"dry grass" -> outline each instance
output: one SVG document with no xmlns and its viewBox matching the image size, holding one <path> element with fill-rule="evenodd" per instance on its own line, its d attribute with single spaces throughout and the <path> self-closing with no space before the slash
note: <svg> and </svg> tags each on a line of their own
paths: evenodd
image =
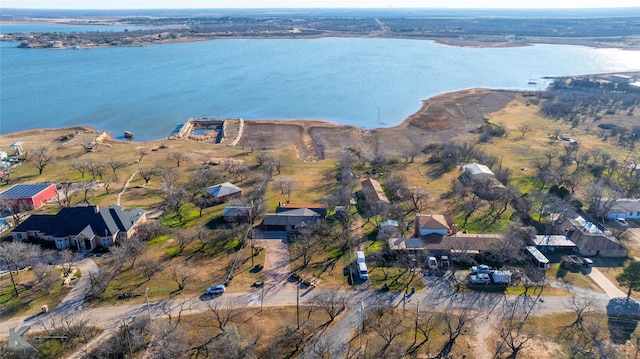
<svg viewBox="0 0 640 359">
<path fill-rule="evenodd" d="M 256 353 L 265 353 L 270 348 L 277 348 L 277 351 L 290 353 L 296 350 L 292 347 L 288 347 L 282 337 L 287 328 L 296 328 L 296 307 L 265 307 L 261 310 L 257 308 L 247 308 L 241 309 L 229 326 L 237 329 L 242 338 L 247 338 L 247 341 L 256 343 Z M 209 338 L 214 337 L 220 334 L 220 329 L 215 326 L 211 313 L 205 312 L 197 315 L 188 315 L 183 317 L 180 324 L 185 330 L 186 336 L 191 348 L 199 345 Z M 301 326 L 307 328 L 308 336 L 304 345 L 309 345 L 314 342 L 316 338 L 335 324 L 338 319 L 331 323 L 327 314 L 319 308 L 301 307 Z"/>
<path fill-rule="evenodd" d="M 548 278 L 566 282 L 574 286 L 588 289 L 599 292 L 602 292 L 601 288 L 587 275 L 579 271 L 577 272 L 568 271 L 560 268 L 560 263 L 555 263 L 550 265 L 547 271 L 546 276 Z"/>
<path fill-rule="evenodd" d="M 11 280 L 8 274 L 0 278 L 0 318 L 8 318 L 21 316 L 29 314 L 34 315 L 40 312 L 42 305 L 48 305 L 50 309 L 55 308 L 70 291 L 72 287 L 66 286 L 62 286 L 60 282 L 53 285 L 51 289 L 50 293 L 37 293 L 32 290 L 32 284 L 35 278 L 33 272 L 29 269 L 25 269 L 14 275 L 20 297 L 16 298 Z"/>
</svg>

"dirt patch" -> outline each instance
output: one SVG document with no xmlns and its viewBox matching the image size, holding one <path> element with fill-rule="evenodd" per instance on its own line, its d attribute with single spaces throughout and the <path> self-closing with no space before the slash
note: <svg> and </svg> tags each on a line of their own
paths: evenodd
<svg viewBox="0 0 640 359">
<path fill-rule="evenodd" d="M 464 141 L 471 137 L 470 131 L 480 126 L 485 116 L 503 108 L 517 96 L 518 92 L 482 89 L 471 89 L 439 95 L 425 100 L 421 109 L 406 119 L 397 127 L 368 130 L 357 127 L 321 121 L 305 120 L 246 120 L 244 133 L 237 146 L 262 150 L 293 148 L 303 160 L 319 160 L 333 156 L 341 150 L 351 148 L 359 151 L 366 155 L 382 153 L 388 156 L 398 156 L 415 147 L 422 148 L 426 143 L 441 142 L 445 139 Z"/>
</svg>

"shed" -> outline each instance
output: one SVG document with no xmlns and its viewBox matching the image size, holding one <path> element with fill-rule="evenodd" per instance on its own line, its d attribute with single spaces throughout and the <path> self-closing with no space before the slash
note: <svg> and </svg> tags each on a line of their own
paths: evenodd
<svg viewBox="0 0 640 359">
<path fill-rule="evenodd" d="M 213 198 L 216 203 L 220 203 L 225 202 L 231 199 L 239 197 L 242 195 L 242 189 L 239 187 L 234 185 L 229 182 L 225 182 L 220 184 L 219 184 L 205 188 L 205 191 Z"/>
</svg>

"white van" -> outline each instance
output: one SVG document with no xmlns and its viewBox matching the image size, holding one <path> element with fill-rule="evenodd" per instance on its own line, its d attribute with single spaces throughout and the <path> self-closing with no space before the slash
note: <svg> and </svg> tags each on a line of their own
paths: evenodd
<svg viewBox="0 0 640 359">
<path fill-rule="evenodd" d="M 364 251 L 357 251 L 356 254 L 356 263 L 365 263 L 365 258 Z"/>
<path fill-rule="evenodd" d="M 360 279 L 365 280 L 367 280 L 369 276 L 368 274 L 368 270 L 366 264 L 363 262 L 359 262 L 358 265 L 358 272 Z"/>
<path fill-rule="evenodd" d="M 438 265 L 437 260 L 435 257 L 431 256 L 429 256 L 427 261 L 429 269 L 438 269 Z"/>
</svg>

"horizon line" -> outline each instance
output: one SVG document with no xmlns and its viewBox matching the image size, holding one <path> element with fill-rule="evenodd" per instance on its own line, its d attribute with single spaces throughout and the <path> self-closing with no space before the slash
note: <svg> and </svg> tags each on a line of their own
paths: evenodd
<svg viewBox="0 0 640 359">
<path fill-rule="evenodd" d="M 547 10 L 551 11 L 562 10 L 612 10 L 635 9 L 640 9 L 640 5 L 636 6 L 608 7 L 559 7 L 555 8 L 545 7 L 531 7 L 527 8 L 515 7 L 385 7 L 381 6 L 377 7 L 156 7 L 124 8 L 44 8 L 36 7 L 30 8 L 8 7 L 4 7 L 0 5 L 0 9 L 5 10 L 100 10 L 108 11 L 113 10 L 117 11 L 126 10 L 514 10 L 518 11 L 535 10 Z M 640 15 L 628 15 L 631 17 L 640 17 Z"/>
</svg>

